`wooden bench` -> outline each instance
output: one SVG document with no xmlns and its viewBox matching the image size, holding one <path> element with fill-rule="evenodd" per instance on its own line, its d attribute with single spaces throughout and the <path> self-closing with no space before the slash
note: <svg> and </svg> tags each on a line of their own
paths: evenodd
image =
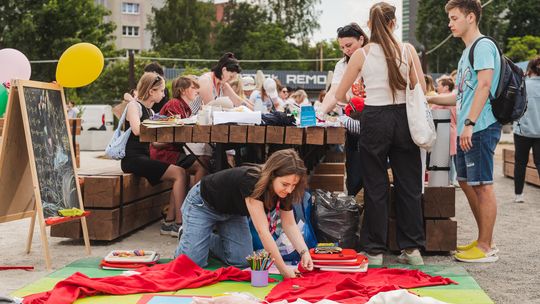
<svg viewBox="0 0 540 304">
<path fill-rule="evenodd" d="M 129 173 L 124 173 L 116 168 L 109 169 L 87 170 L 79 172 L 79 178 L 83 181 L 82 186 L 84 209 L 92 212 L 87 219 L 90 240 L 100 240 L 111 241 L 132 232 L 137 229 L 160 219 L 164 207 L 168 205 L 170 193 L 172 188 L 172 183 L 164 182 L 152 187 L 145 178 L 141 178 Z M 57 225 L 51 227 L 51 236 L 78 239 L 83 237 L 79 220 Z"/>
<path fill-rule="evenodd" d="M 457 222 L 451 218 L 455 217 L 455 186 L 448 186 L 446 187 L 425 187 L 425 192 L 423 196 L 422 203 L 426 241 L 425 248 L 426 252 L 445 252 L 455 250 L 457 243 Z M 393 185 L 390 190 L 389 209 L 388 238 L 388 248 L 393 251 L 399 250 L 396 240 L 395 198 Z"/>
<path fill-rule="evenodd" d="M 514 178 L 515 151 L 511 149 L 503 149 L 503 174 L 507 177 Z M 528 163 L 527 164 L 525 178 L 525 182 L 536 186 L 540 186 L 540 178 L 538 174 L 538 171 L 535 165 L 532 153 L 532 151 L 529 155 Z"/>
</svg>

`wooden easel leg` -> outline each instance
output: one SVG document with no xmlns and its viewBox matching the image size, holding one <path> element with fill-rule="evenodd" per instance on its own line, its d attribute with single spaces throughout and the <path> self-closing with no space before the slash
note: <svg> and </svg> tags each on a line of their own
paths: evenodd
<svg viewBox="0 0 540 304">
<path fill-rule="evenodd" d="M 45 257 L 46 267 L 48 271 L 52 270 L 50 254 L 48 243 L 48 239 L 46 233 L 46 227 L 43 215 L 44 214 L 40 211 L 36 213 L 38 213 L 38 217 L 40 228 L 41 238 L 43 250 Z"/>
<path fill-rule="evenodd" d="M 35 209 L 32 215 L 31 220 L 28 237 L 27 240 L 26 253 L 29 254 L 31 250 L 31 248 L 33 237 L 35 225 L 37 211 Z"/>
<path fill-rule="evenodd" d="M 82 216 L 81 221 L 82 229 L 84 242 L 87 255 L 91 255 L 91 251 L 90 247 L 89 236 L 87 226 L 86 218 Z"/>
</svg>

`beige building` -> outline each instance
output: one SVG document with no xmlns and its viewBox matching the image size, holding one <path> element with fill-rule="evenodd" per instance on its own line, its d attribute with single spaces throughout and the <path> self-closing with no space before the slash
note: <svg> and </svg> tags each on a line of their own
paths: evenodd
<svg viewBox="0 0 540 304">
<path fill-rule="evenodd" d="M 117 25 L 114 34 L 116 38 L 115 43 L 117 49 L 126 51 L 133 50 L 137 53 L 142 50 L 151 50 L 151 32 L 146 29 L 148 18 L 152 13 L 152 7 L 161 8 L 165 5 L 165 0 L 95 0 L 96 3 L 104 6 L 111 11 L 111 15 L 106 17 L 106 21 L 111 21 Z"/>
</svg>

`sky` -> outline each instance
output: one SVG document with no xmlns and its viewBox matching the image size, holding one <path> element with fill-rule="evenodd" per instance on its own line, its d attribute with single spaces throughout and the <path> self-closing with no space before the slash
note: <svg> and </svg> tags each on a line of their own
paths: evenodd
<svg viewBox="0 0 540 304">
<path fill-rule="evenodd" d="M 369 17 L 369 10 L 372 5 L 383 0 L 322 0 L 317 9 L 322 12 L 319 19 L 320 29 L 314 32 L 312 39 L 313 43 L 324 39 L 327 40 L 336 38 L 336 29 L 351 22 L 357 22 L 369 36 L 369 30 L 367 26 L 367 21 Z M 397 7 L 397 17 L 399 26 L 396 32 L 396 36 L 401 40 L 401 32 L 402 0 L 387 0 L 385 1 Z"/>
</svg>

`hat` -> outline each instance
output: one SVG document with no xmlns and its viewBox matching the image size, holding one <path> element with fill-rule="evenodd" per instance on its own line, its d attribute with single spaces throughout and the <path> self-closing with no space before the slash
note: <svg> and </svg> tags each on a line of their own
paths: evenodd
<svg viewBox="0 0 540 304">
<path fill-rule="evenodd" d="M 251 91 L 255 89 L 256 87 L 254 78 L 247 76 L 243 77 L 242 78 L 242 85 L 243 83 L 242 89 L 245 91 Z"/>
</svg>

